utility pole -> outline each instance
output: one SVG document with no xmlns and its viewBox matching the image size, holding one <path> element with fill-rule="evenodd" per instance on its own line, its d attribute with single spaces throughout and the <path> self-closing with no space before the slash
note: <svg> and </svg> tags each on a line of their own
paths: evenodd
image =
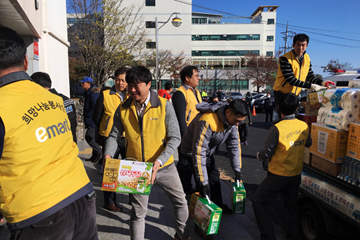
<svg viewBox="0 0 360 240">
<path fill-rule="evenodd" d="M 287 20 L 286 31 L 287 32 L 281 32 L 281 34 L 285 34 L 286 35 L 282 38 L 285 40 L 285 46 L 283 47 L 279 47 L 280 51 L 282 49 L 284 49 L 284 53 L 285 53 L 292 48 L 290 47 L 292 46 L 288 46 L 287 40 L 288 38 L 293 39 L 293 38 L 296 34 L 296 32 L 290 31 L 288 31 L 288 22 Z"/>
</svg>

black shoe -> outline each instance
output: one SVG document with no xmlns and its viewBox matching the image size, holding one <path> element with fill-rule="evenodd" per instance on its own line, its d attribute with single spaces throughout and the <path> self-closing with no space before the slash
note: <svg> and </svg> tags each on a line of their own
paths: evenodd
<svg viewBox="0 0 360 240">
<path fill-rule="evenodd" d="M 211 240 L 213 239 L 211 235 L 207 235 L 199 226 L 195 225 L 194 228 L 194 232 L 201 238 L 205 240 Z"/>
<path fill-rule="evenodd" d="M 93 162 L 91 163 L 95 163 L 99 161 L 102 157 L 101 153 L 100 155 L 96 154 L 92 155 L 95 157 L 89 161 Z"/>
<path fill-rule="evenodd" d="M 93 164 L 94 166 L 102 176 L 103 174 L 103 166 L 97 162 Z"/>
<path fill-rule="evenodd" d="M 230 208 L 225 204 L 221 205 L 223 206 L 219 206 L 222 210 L 223 214 L 232 214 L 233 212 L 231 208 Z"/>
</svg>

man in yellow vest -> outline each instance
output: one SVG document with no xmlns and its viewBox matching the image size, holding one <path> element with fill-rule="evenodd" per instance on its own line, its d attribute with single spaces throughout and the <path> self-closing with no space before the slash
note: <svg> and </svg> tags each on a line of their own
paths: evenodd
<svg viewBox="0 0 360 240">
<path fill-rule="evenodd" d="M 126 150 L 126 157 L 135 159 L 144 162 L 153 162 L 152 184 L 157 183 L 166 193 L 173 205 L 176 222 L 176 232 L 174 239 L 180 240 L 189 238 L 184 236 L 184 232 L 188 215 L 188 210 L 187 203 L 174 162 L 173 154 L 180 143 L 180 133 L 178 124 L 172 104 L 166 99 L 158 96 L 158 94 L 150 90 L 152 77 L 151 73 L 147 68 L 140 66 L 136 66 L 127 71 L 126 76 L 126 80 L 130 97 L 122 103 L 115 113 L 114 118 L 113 127 L 105 146 L 105 159 L 109 159 L 113 157 L 116 151 L 118 144 L 117 142 L 118 136 L 125 132 Z M 132 207 L 130 219 L 130 236 L 132 240 L 144 240 L 145 222 L 149 195 L 130 194 L 130 199 Z"/>
<path fill-rule="evenodd" d="M 305 51 L 308 46 L 309 42 L 309 37 L 304 34 L 297 34 L 293 40 L 293 50 L 289 51 L 279 58 L 279 63 L 276 80 L 273 88 L 274 90 L 275 105 L 278 106 L 281 95 L 291 92 L 295 94 L 295 95 L 299 95 L 303 87 L 304 88 L 310 89 L 317 91 L 324 87 L 329 87 L 330 85 L 334 85 L 334 83 L 330 81 L 323 81 L 315 76 L 314 72 L 312 71 L 312 67 L 309 55 Z"/>
<path fill-rule="evenodd" d="M 312 143 L 308 125 L 304 122 L 295 118 L 295 112 L 298 106 L 299 101 L 296 95 L 292 93 L 286 93 L 281 96 L 278 107 L 281 113 L 281 120 L 275 124 L 270 128 L 265 146 L 257 155 L 258 160 L 268 162 L 268 175 L 259 186 L 252 199 L 255 217 L 261 234 L 261 239 L 267 239 L 276 240 L 276 238 L 271 219 L 267 212 L 267 204 L 279 193 L 282 195 L 285 207 L 289 210 L 289 230 L 287 234 L 287 239 L 300 239 L 300 235 L 298 227 L 298 219 L 297 210 L 298 194 L 303 164 L 304 147 L 310 147 Z"/>
<path fill-rule="evenodd" d="M 85 239 L 98 240 L 97 232 L 95 200 L 95 193 L 81 160 L 77 157 L 79 152 L 77 145 L 73 140 L 70 124 L 62 98 L 50 92 L 31 80 L 30 76 L 25 72 L 28 68 L 28 58 L 26 54 L 26 46 L 23 40 L 15 31 L 0 25 L 0 173 L 0 210 L 7 221 L 7 226 L 10 231 L 10 239 L 35 239 L 39 240 L 48 239 Z"/>
<path fill-rule="evenodd" d="M 108 137 L 113 125 L 113 117 L 118 106 L 128 97 L 127 90 L 127 84 L 125 79 L 127 68 L 125 67 L 121 67 L 115 71 L 115 85 L 111 88 L 107 90 L 101 92 L 99 97 L 96 102 L 92 118 L 99 131 L 99 142 L 104 152 L 105 142 Z M 116 200 L 116 193 L 112 192 L 104 191 L 104 202 L 105 200 L 104 208 L 110 211 L 120 211 L 121 207 L 119 206 Z M 125 158 L 125 140 L 123 136 L 120 136 L 119 145 L 113 158 L 118 158 L 120 153 L 122 158 Z M 102 166 L 103 159 L 100 159 L 98 162 L 94 163 L 95 168 L 99 170 L 103 174 L 103 164 Z"/>
<path fill-rule="evenodd" d="M 200 92 L 196 88 L 199 84 L 199 78 L 200 80 L 198 69 L 194 66 L 186 66 L 181 70 L 180 75 L 182 84 L 173 95 L 172 100 L 175 111 L 180 128 L 181 135 L 182 139 L 184 135 L 188 126 L 198 113 L 195 105 L 202 102 L 202 98 Z M 181 146 L 178 147 L 178 153 L 179 161 L 177 165 L 177 169 L 181 180 L 184 191 L 186 194 L 190 194 L 195 191 L 193 186 L 196 185 L 192 183 L 193 173 L 189 165 L 188 159 L 181 152 Z"/>
</svg>

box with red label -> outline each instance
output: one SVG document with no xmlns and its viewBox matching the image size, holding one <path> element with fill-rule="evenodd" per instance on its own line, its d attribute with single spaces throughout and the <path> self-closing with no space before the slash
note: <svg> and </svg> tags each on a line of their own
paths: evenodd
<svg viewBox="0 0 360 240">
<path fill-rule="evenodd" d="M 310 115 L 306 114 L 299 113 L 299 117 L 298 115 L 299 120 L 301 120 L 307 123 L 309 127 L 309 130 L 311 130 L 311 125 L 312 123 L 316 123 L 317 121 L 317 116 Z"/>
<path fill-rule="evenodd" d="M 106 159 L 104 170 L 103 181 L 101 190 L 104 191 L 119 192 L 136 194 L 149 195 L 151 190 L 151 179 L 153 163 L 133 161 L 126 160 L 112 159 Z"/>
<path fill-rule="evenodd" d="M 313 153 L 330 161 L 338 163 L 341 163 L 346 155 L 347 142 L 348 138 L 348 132 L 343 130 L 338 129 L 325 126 L 318 123 L 313 123 L 311 129 L 312 145 L 310 148 L 310 152 Z"/>
</svg>

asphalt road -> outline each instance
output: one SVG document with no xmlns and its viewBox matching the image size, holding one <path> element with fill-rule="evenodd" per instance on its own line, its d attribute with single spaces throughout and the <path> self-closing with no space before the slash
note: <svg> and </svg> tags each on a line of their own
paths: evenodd
<svg viewBox="0 0 360 240">
<path fill-rule="evenodd" d="M 241 145 L 242 155 L 242 178 L 246 191 L 246 197 L 250 199 L 255 192 L 259 185 L 264 179 L 266 176 L 267 172 L 263 170 L 262 162 L 256 159 L 256 155 L 263 147 L 267 138 L 268 132 L 270 126 L 265 125 L 265 113 L 257 113 L 257 115 L 252 118 L 253 121 L 249 128 L 247 139 L 248 145 Z M 216 162 L 221 174 L 221 179 L 226 182 L 231 180 L 234 175 L 233 170 L 231 167 L 229 159 L 226 155 L 227 151 L 225 145 L 221 145 L 215 157 Z M 269 204 L 269 211 L 275 223 L 279 225 L 279 228 L 286 228 L 287 219 L 287 215 L 283 207 L 283 203 L 280 195 Z"/>
<path fill-rule="evenodd" d="M 263 170 L 262 162 L 258 161 L 256 158 L 256 153 L 260 151 L 263 147 L 267 138 L 269 126 L 265 126 L 265 113 L 257 113 L 257 116 L 253 116 L 253 121 L 252 125 L 249 125 L 249 131 L 247 139 L 249 145 L 245 146 L 241 146 L 242 154 L 242 177 L 246 191 L 246 197 L 250 199 L 255 192 L 260 183 L 263 181 L 266 176 L 266 171 Z M 273 201 L 269 203 L 269 213 L 272 217 L 277 235 L 277 239 L 285 239 L 285 233 L 280 229 L 286 229 L 289 216 L 288 215 L 283 204 L 282 198 L 279 194 Z M 234 175 L 229 160 L 225 155 L 227 153 L 225 145 L 222 145 L 219 149 L 215 157 L 217 165 L 221 173 L 221 179 L 226 182 L 232 179 Z M 359 239 L 358 233 L 354 229 L 355 234 L 352 232 L 342 236 L 333 236 L 329 235 L 326 239 L 330 240 L 345 239 L 352 240 Z"/>
</svg>

